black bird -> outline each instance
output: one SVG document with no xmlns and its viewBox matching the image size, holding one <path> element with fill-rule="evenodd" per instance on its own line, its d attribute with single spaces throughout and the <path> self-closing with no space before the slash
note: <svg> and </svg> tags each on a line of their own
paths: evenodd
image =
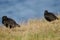
<svg viewBox="0 0 60 40">
<path fill-rule="evenodd" d="M 44 13 L 44 18 L 48 21 L 50 22 L 55 20 L 59 18 L 55 16 L 52 12 L 48 12 L 48 10 L 45 10 Z"/>
<path fill-rule="evenodd" d="M 2 19 L 2 24 L 3 24 L 7 27 L 13 28 L 17 26 L 20 27 L 20 25 L 16 23 L 13 19 L 6 17 L 8 16 L 3 16 Z"/>
</svg>

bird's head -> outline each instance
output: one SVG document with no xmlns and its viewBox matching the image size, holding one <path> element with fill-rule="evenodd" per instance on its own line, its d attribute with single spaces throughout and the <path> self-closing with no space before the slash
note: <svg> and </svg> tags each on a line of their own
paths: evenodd
<svg viewBox="0 0 60 40">
<path fill-rule="evenodd" d="M 3 16 L 2 19 L 5 20 L 7 19 L 7 16 Z"/>
<path fill-rule="evenodd" d="M 48 13 L 48 10 L 45 10 L 45 13 Z"/>
</svg>

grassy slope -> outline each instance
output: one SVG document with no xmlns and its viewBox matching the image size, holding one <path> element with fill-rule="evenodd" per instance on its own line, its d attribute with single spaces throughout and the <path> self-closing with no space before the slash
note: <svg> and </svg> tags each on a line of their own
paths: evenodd
<svg viewBox="0 0 60 40">
<path fill-rule="evenodd" d="M 0 40 L 60 40 L 60 20 L 56 20 L 52 22 L 48 22 L 45 20 L 38 20 L 34 19 L 36 20 L 29 20 L 27 24 L 23 23 L 22 23 L 20 28 L 17 27 L 13 29 L 6 28 L 2 27 L 4 28 L 0 28 Z"/>
</svg>

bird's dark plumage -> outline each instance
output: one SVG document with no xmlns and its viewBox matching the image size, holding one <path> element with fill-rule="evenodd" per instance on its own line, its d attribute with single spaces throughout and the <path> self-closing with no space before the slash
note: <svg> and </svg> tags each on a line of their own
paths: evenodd
<svg viewBox="0 0 60 40">
<path fill-rule="evenodd" d="M 3 24 L 7 27 L 13 28 L 17 26 L 20 27 L 20 25 L 18 25 L 13 19 L 6 17 L 8 16 L 3 16 L 2 19 L 2 24 Z"/>
<path fill-rule="evenodd" d="M 54 13 L 48 12 L 46 9 L 44 13 L 44 18 L 48 21 L 50 22 L 55 20 L 59 18 L 53 14 Z"/>
</svg>

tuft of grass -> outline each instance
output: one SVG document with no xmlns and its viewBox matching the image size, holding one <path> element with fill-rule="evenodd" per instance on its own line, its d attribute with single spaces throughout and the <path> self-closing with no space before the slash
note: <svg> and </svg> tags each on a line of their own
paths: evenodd
<svg viewBox="0 0 60 40">
<path fill-rule="evenodd" d="M 6 28 L 2 26 L 0 29 L 0 40 L 60 40 L 60 20 L 56 20 L 51 22 L 49 22 L 44 19 L 40 20 L 41 19 L 37 20 L 39 19 L 30 19 L 30 21 L 29 19 L 27 23 L 23 23 L 22 22 L 21 27 L 11 28 L 13 29 Z"/>
</svg>

